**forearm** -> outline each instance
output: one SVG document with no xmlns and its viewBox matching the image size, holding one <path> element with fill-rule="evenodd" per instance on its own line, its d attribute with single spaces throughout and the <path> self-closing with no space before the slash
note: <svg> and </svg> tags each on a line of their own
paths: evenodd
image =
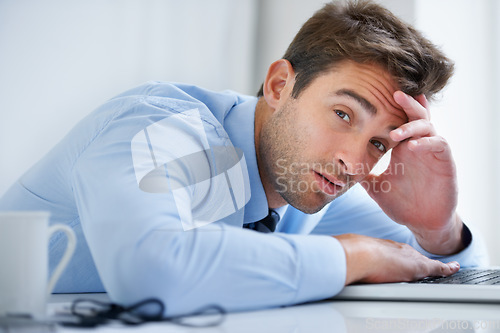
<svg viewBox="0 0 500 333">
<path fill-rule="evenodd" d="M 100 263 L 102 279 L 107 286 L 113 299 L 125 304 L 136 302 L 151 295 L 158 297 L 166 303 L 166 315 L 174 315 L 190 313 L 205 305 L 217 304 L 229 311 L 249 310 L 287 305 L 327 298 L 339 292 L 344 285 L 345 269 L 345 258 L 340 244 L 330 237 L 322 236 L 288 235 L 281 234 L 269 235 L 232 227 L 209 225 L 189 232 L 181 232 L 176 236 L 169 232 L 153 232 L 137 246 L 129 247 L 126 253 L 117 251 L 104 262 Z"/>
</svg>

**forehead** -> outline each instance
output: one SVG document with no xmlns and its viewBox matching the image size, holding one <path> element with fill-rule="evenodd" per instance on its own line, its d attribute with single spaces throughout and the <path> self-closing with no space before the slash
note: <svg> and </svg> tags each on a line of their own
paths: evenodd
<svg viewBox="0 0 500 333">
<path fill-rule="evenodd" d="M 334 66 L 335 67 L 321 75 L 312 82 L 310 88 L 323 95 L 334 96 L 342 95 L 355 100 L 366 111 L 396 118 L 402 122 L 407 122 L 408 118 L 405 112 L 395 101 L 393 96 L 394 92 L 398 90 L 398 86 L 392 76 L 384 69 L 380 66 L 375 64 L 361 64 L 350 61 L 343 61 Z"/>
</svg>

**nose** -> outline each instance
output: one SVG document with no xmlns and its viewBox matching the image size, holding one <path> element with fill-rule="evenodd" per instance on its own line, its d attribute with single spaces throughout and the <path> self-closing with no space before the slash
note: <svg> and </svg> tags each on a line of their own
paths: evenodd
<svg viewBox="0 0 500 333">
<path fill-rule="evenodd" d="M 342 170 L 346 175 L 358 178 L 361 178 L 367 175 L 370 171 L 370 164 L 367 158 L 366 144 L 358 141 L 347 144 L 341 149 L 337 153 L 336 159 Z"/>
</svg>

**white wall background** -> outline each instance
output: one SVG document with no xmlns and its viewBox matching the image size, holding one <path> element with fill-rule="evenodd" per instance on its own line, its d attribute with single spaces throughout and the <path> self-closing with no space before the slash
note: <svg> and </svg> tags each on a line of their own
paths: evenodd
<svg viewBox="0 0 500 333">
<path fill-rule="evenodd" d="M 107 99 L 147 80 L 166 80 L 192 83 L 216 90 L 229 89 L 251 94 L 256 92 L 270 63 L 281 56 L 301 24 L 327 0 L 84 0 L 0 0 L 0 195 L 24 172 L 53 146 L 84 116 Z M 464 219 L 482 232 L 490 250 L 493 264 L 500 265 L 500 243 L 496 240 L 500 235 L 500 198 L 496 189 L 500 187 L 500 139 L 497 128 L 500 124 L 500 82 L 500 65 L 496 61 L 500 54 L 500 25 L 495 18 L 500 17 L 500 0 L 378 0 L 406 20 L 414 24 L 456 61 L 456 75 L 438 103 L 433 106 L 433 120 L 440 133 L 450 141 L 458 166 L 460 193 L 459 209 Z"/>
<path fill-rule="evenodd" d="M 446 54 L 456 62 L 456 72 L 450 84 L 432 109 L 433 120 L 438 130 L 449 142 L 453 150 L 457 165 L 460 191 L 459 210 L 463 219 L 481 231 L 489 247 L 492 264 L 500 266 L 500 245 L 498 241 L 500 234 L 500 198 L 498 191 L 500 180 L 498 171 L 500 167 L 500 137 L 498 129 L 500 124 L 500 105 L 498 101 L 500 94 L 500 26 L 497 21 L 500 16 L 500 2 L 496 0 L 438 0 L 418 0 L 415 7 L 416 26 L 444 50 Z"/>
</svg>

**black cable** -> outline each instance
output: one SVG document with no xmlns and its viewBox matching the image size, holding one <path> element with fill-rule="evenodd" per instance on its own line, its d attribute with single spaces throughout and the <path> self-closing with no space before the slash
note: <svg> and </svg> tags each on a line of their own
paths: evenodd
<svg viewBox="0 0 500 333">
<path fill-rule="evenodd" d="M 165 306 L 163 302 L 156 298 L 149 298 L 127 307 L 122 306 L 114 303 L 109 303 L 88 299 L 78 299 L 74 300 L 71 306 L 71 313 L 79 320 L 76 322 L 62 322 L 62 326 L 79 327 L 85 327 L 90 328 L 106 324 L 113 320 L 117 321 L 129 326 L 133 326 L 151 322 L 170 322 L 174 324 L 189 327 L 211 327 L 220 325 L 224 320 L 226 312 L 223 308 L 217 305 L 209 305 L 197 310 L 193 313 L 186 315 L 168 317 L 164 317 Z M 217 319 L 199 324 L 190 322 L 191 317 L 203 315 L 212 315 L 218 315 Z M 156 306 L 157 311 L 152 314 L 145 314 L 138 311 L 146 306 Z M 92 307 L 84 307 L 85 302 Z"/>
</svg>

